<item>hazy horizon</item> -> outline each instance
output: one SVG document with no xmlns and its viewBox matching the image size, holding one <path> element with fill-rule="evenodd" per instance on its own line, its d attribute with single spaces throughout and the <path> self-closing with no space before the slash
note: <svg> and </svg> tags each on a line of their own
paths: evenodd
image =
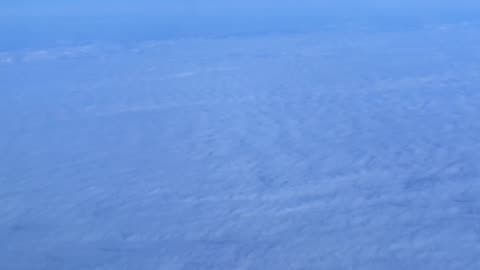
<svg viewBox="0 0 480 270">
<path fill-rule="evenodd" d="M 429 1 L 417 4 L 412 1 L 385 4 L 379 1 L 370 1 L 352 4 L 349 0 L 331 3 L 306 0 L 298 1 L 283 1 L 279 3 L 272 1 L 244 1 L 234 4 L 221 1 L 180 1 L 173 4 L 144 0 L 138 1 L 132 4 L 127 1 L 89 1 L 73 4 L 67 4 L 62 1 L 49 0 L 40 2 L 34 1 L 12 1 L 4 3 L 0 15 L 0 34 L 6 38 L 0 45 L 0 50 L 37 47 L 48 47 L 64 44 L 101 41 L 112 42 L 121 42 L 179 38 L 222 36 L 292 32 L 318 32 L 332 26 L 336 26 L 345 30 L 356 25 L 366 26 L 373 30 L 397 30 L 406 27 L 420 27 L 427 24 L 461 23 L 476 20 L 476 14 L 480 6 L 472 1 L 460 1 L 453 5 L 448 5 L 446 1 L 435 2 Z"/>
</svg>

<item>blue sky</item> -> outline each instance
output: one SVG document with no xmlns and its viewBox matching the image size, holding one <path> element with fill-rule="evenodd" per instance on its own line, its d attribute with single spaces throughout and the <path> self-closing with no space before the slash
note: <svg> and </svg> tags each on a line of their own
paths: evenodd
<svg viewBox="0 0 480 270">
<path fill-rule="evenodd" d="M 122 40 L 155 39 L 190 36 L 221 35 L 234 35 L 240 33 L 256 33 L 293 31 L 298 32 L 319 30 L 325 24 L 360 23 L 382 28 L 391 28 L 399 25 L 437 22 L 444 23 L 472 20 L 480 10 L 480 4 L 471 0 L 448 1 L 444 0 L 435 1 L 431 0 L 419 1 L 408 0 L 402 1 L 390 1 L 368 0 L 362 1 L 340 0 L 336 1 L 290 0 L 279 1 L 269 0 L 247 0 L 239 1 L 217 0 L 187 0 L 165 1 L 141 0 L 134 1 L 120 0 L 89 0 L 77 1 L 55 0 L 5 0 L 0 2 L 0 34 L 8 38 L 0 45 L 0 49 L 51 45 L 59 41 L 87 42 L 94 40 Z"/>
<path fill-rule="evenodd" d="M 56 15 L 82 15 L 131 14 L 187 14 L 193 12 L 208 14 L 213 13 L 242 13 L 265 12 L 309 12 L 313 10 L 319 12 L 338 12 L 351 13 L 360 12 L 364 14 L 381 12 L 392 15 L 411 13 L 422 13 L 426 15 L 446 12 L 450 13 L 470 11 L 479 7 L 478 1 L 468 0 L 450 1 L 444 0 L 432 1 L 434 0 L 418 1 L 409 0 L 401 1 L 388 1 L 370 0 L 362 1 L 340 0 L 336 1 L 290 0 L 277 1 L 269 0 L 245 0 L 241 1 L 215 0 L 187 0 L 165 1 L 141 0 L 134 1 L 120 0 L 111 0 L 95 1 L 91 0 L 77 1 L 53 0 L 38 1 L 34 0 L 11 0 L 2 2 L 0 6 L 4 14 L 20 16 L 29 15 L 43 16 Z"/>
</svg>

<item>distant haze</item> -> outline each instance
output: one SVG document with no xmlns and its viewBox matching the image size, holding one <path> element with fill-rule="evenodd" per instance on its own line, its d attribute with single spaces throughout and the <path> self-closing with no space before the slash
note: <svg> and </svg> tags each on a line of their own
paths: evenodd
<svg viewBox="0 0 480 270">
<path fill-rule="evenodd" d="M 375 0 L 359 1 L 341 0 L 337 1 L 289 0 L 282 1 L 264 0 L 229 1 L 213 0 L 189 0 L 167 1 L 140 0 L 136 1 L 116 0 L 95 1 L 91 0 L 77 1 L 47 0 L 43 1 L 25 0 L 12 0 L 0 2 L 0 34 L 5 37 L 0 46 L 0 50 L 5 49 L 38 46 L 51 46 L 65 41 L 76 42 L 123 40 L 134 40 L 216 35 L 227 35 L 290 31 L 315 31 L 328 24 L 357 23 L 365 23 L 375 27 L 389 28 L 404 25 L 422 23 L 443 23 L 467 21 L 475 18 L 480 8 L 480 4 L 470 0 L 448 1 L 444 0 L 436 1 L 379 1 Z"/>
</svg>

